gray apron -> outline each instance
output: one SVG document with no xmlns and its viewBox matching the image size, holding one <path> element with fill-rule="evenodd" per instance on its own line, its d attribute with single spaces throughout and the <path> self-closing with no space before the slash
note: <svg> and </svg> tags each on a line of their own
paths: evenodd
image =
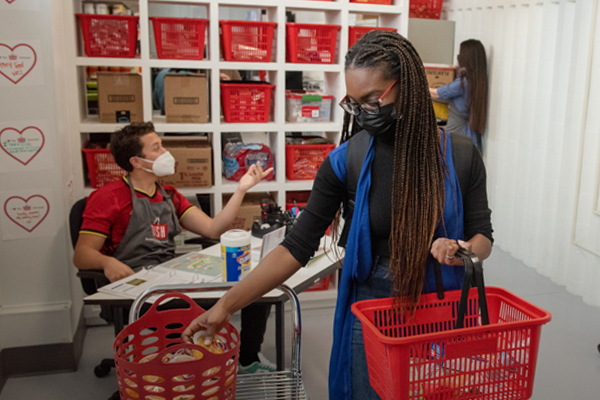
<svg viewBox="0 0 600 400">
<path fill-rule="evenodd" d="M 175 257 L 175 246 L 174 237 L 182 231 L 178 220 L 173 202 L 161 186 L 157 184 L 158 190 L 163 197 L 163 201 L 159 203 L 151 203 L 148 198 L 138 198 L 132 185 L 131 180 L 128 176 L 127 181 L 132 193 L 132 203 L 133 207 L 129 224 L 125 234 L 113 255 L 117 259 L 135 270 L 144 266 L 155 265 L 169 260 Z"/>
</svg>

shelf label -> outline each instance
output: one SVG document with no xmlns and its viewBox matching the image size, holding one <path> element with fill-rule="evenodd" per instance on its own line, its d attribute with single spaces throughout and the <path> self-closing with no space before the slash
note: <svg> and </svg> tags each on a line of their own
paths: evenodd
<svg viewBox="0 0 600 400">
<path fill-rule="evenodd" d="M 319 106 L 303 106 L 302 109 L 302 117 L 313 118 L 318 118 L 319 116 Z"/>
</svg>

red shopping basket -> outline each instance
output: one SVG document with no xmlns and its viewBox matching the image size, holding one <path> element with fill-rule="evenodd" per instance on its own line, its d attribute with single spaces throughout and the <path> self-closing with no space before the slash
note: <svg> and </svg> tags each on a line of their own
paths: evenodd
<svg viewBox="0 0 600 400">
<path fill-rule="evenodd" d="M 115 163 L 114 158 L 109 149 L 98 149 L 84 148 L 88 145 L 86 142 L 82 151 L 85 155 L 89 178 L 92 188 L 99 188 L 108 183 L 119 179 L 127 173 Z"/>
<path fill-rule="evenodd" d="M 225 82 L 221 82 L 220 86 L 221 90 L 221 99 L 224 118 L 226 122 L 248 122 L 255 123 L 268 122 L 270 110 L 272 91 L 276 86 L 263 82 L 245 83 Z"/>
<path fill-rule="evenodd" d="M 271 58 L 274 33 L 277 23 L 273 22 L 235 21 L 221 20 L 219 22 L 221 29 L 221 41 L 223 57 L 228 61 L 261 62 L 270 62 Z"/>
<path fill-rule="evenodd" d="M 320 166 L 331 151 L 335 148 L 335 144 L 316 144 L 312 145 L 304 144 L 298 145 L 286 145 L 286 175 L 289 180 L 307 180 L 314 179 Z"/>
<path fill-rule="evenodd" d="M 348 48 L 352 47 L 363 35 L 371 31 L 376 30 L 392 31 L 397 32 L 397 29 L 393 28 L 374 27 L 354 26 L 349 26 L 349 39 Z"/>
<path fill-rule="evenodd" d="M 333 64 L 336 50 L 338 31 L 342 28 L 338 25 L 307 24 L 293 23 L 286 23 L 287 41 L 287 56 L 288 62 L 295 63 Z"/>
<path fill-rule="evenodd" d="M 177 59 L 202 60 L 204 55 L 205 33 L 208 20 L 204 19 L 176 18 L 149 17 L 152 22 L 158 59 Z"/>
<path fill-rule="evenodd" d="M 409 18 L 440 19 L 442 10 L 443 0 L 410 0 Z"/>
<path fill-rule="evenodd" d="M 180 293 L 172 293 L 161 296 L 144 315 L 121 331 L 114 341 L 113 348 L 121 399 L 175 400 L 202 399 L 231 399 L 235 397 L 239 345 L 239 333 L 230 323 L 217 334 L 223 339 L 227 349 L 221 354 L 215 354 L 198 345 L 183 344 L 180 335 L 193 319 L 204 312 L 192 299 Z M 157 311 L 157 305 L 168 298 L 178 298 L 188 303 L 189 307 Z M 170 362 L 175 354 L 180 354 L 190 350 L 195 359 L 182 362 Z"/>
<path fill-rule="evenodd" d="M 89 57 L 110 57 L 131 58 L 135 57 L 136 53 L 138 17 L 132 16 L 98 15 L 90 14 L 76 14 L 80 21 L 85 47 L 85 54 Z"/>
<path fill-rule="evenodd" d="M 464 291 L 464 307 L 460 307 L 462 290 L 446 292 L 443 301 L 435 293 L 422 295 L 413 317 L 399 314 L 392 298 L 359 301 L 352 305 L 352 311 L 362 323 L 366 354 L 371 385 L 384 400 L 391 400 L 510 399 L 529 399 L 532 393 L 541 329 L 542 325 L 550 321 L 551 315 L 547 312 L 503 289 L 491 287 L 485 288 L 482 302 L 483 278 L 481 278 L 481 288 Z M 455 328 L 455 322 L 459 325 L 461 311 L 464 311 L 464 328 Z M 489 310 L 489 325 L 481 325 L 487 316 Z"/>
</svg>

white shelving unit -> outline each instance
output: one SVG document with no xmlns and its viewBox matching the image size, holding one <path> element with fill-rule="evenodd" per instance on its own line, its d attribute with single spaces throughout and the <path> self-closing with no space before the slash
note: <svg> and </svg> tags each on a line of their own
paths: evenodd
<svg viewBox="0 0 600 400">
<path fill-rule="evenodd" d="M 242 137 L 253 132 L 267 132 L 265 144 L 269 145 L 275 157 L 276 172 L 274 181 L 260 183 L 252 191 L 273 191 L 279 204 L 284 204 L 286 191 L 311 190 L 312 181 L 292 181 L 285 178 L 285 132 L 325 132 L 326 136 L 337 142 L 342 125 L 343 111 L 336 105 L 345 94 L 345 85 L 343 79 L 343 59 L 348 47 L 348 28 L 351 14 L 378 15 L 379 26 L 397 28 L 400 33 L 406 35 L 408 22 L 408 0 L 393 0 L 391 5 L 351 3 L 347 0 L 329 1 L 307 0 L 150 0 L 127 1 L 139 7 L 141 51 L 137 58 L 87 58 L 80 49 L 82 40 L 79 25 L 74 14 L 82 10 L 82 0 L 73 0 L 66 21 L 73 21 L 72 33 L 65 43 L 73 49 L 70 64 L 74 71 L 76 93 L 72 95 L 74 109 L 78 110 L 73 116 L 72 124 L 80 134 L 82 142 L 91 134 L 112 132 L 123 125 L 100 123 L 97 116 L 86 116 L 84 79 L 86 66 L 110 66 L 141 67 L 143 84 L 144 121 L 153 121 L 158 133 L 177 132 L 207 132 L 212 140 L 214 184 L 211 188 L 185 188 L 181 190 L 187 197 L 202 193 L 212 194 L 212 206 L 215 213 L 222 209 L 222 194 L 234 192 L 237 183 L 222 178 L 221 148 L 221 132 L 241 132 Z M 210 122 L 206 124 L 166 124 L 165 118 L 153 113 L 151 68 L 178 68 L 201 69 L 209 72 Z M 173 7 L 203 7 L 210 22 L 207 28 L 208 42 L 208 58 L 202 61 L 157 59 L 151 57 L 152 32 L 149 19 L 151 8 L 155 4 Z M 269 21 L 277 22 L 273 61 L 268 63 L 236 62 L 226 62 L 219 58 L 220 52 L 219 20 L 225 9 L 232 8 L 265 9 Z M 272 122 L 257 124 L 222 122 L 219 83 L 219 70 L 267 70 L 267 81 L 275 84 L 273 117 Z M 297 13 L 317 13 L 328 24 L 341 25 L 334 64 L 298 64 L 286 62 L 286 10 Z M 334 96 L 332 107 L 332 122 L 311 124 L 285 123 L 285 71 L 316 71 L 324 73 L 324 91 Z M 92 192 L 92 188 L 83 188 L 86 194 Z M 83 175 L 79 181 L 83 187 Z"/>
<path fill-rule="evenodd" d="M 238 183 L 222 178 L 221 139 L 223 132 L 241 132 L 242 138 L 248 135 L 262 137 L 264 143 L 270 146 L 275 159 L 275 181 L 259 183 L 252 192 L 271 192 L 280 206 L 285 204 L 286 192 L 312 189 L 312 181 L 288 180 L 285 174 L 285 132 L 319 132 L 338 143 L 343 119 L 343 110 L 336 105 L 346 95 L 343 70 L 344 57 L 348 48 L 348 28 L 354 14 L 378 16 L 378 27 L 393 27 L 406 36 L 408 29 L 408 0 L 393 0 L 391 5 L 351 3 L 347 0 L 320 1 L 315 0 L 123 0 L 128 4 L 139 8 L 140 54 L 135 58 L 88 58 L 83 54 L 80 28 L 75 14 L 82 11 L 82 0 L 71 0 L 66 10 L 65 21 L 72 21 L 72 28 L 67 29 L 66 46 L 72 49 L 71 56 L 66 62 L 66 66 L 73 69 L 73 80 L 67 85 L 72 103 L 72 119 L 69 125 L 78 133 L 82 144 L 90 135 L 112 132 L 124 125 L 100 123 L 97 116 L 86 116 L 85 75 L 85 66 L 141 67 L 142 78 L 144 121 L 153 121 L 158 133 L 177 132 L 207 132 L 212 143 L 214 184 L 210 187 L 178 189 L 187 197 L 193 197 L 198 193 L 211 195 L 213 213 L 219 212 L 223 205 L 223 195 L 235 191 Z M 208 70 L 209 86 L 210 122 L 205 124 L 167 124 L 165 119 L 152 110 L 152 68 L 181 68 Z M 203 7 L 209 23 L 207 29 L 208 56 L 203 61 L 157 59 L 151 56 L 152 34 L 149 16 L 159 16 L 150 13 L 157 5 L 162 9 Z M 272 63 L 236 62 L 227 62 L 220 59 L 220 49 L 219 20 L 232 8 L 255 9 L 266 9 L 267 20 L 279 23 L 275 33 Z M 270 122 L 257 124 L 245 123 L 226 123 L 222 121 L 219 82 L 219 70 L 267 70 L 266 80 L 275 85 L 272 118 Z M 341 25 L 334 64 L 299 64 L 286 62 L 286 11 L 293 11 L 298 15 L 313 15 L 323 23 Z M 285 71 L 315 71 L 324 73 L 324 92 L 334 96 L 332 107 L 332 123 L 286 123 L 285 118 Z M 75 184 L 79 186 L 83 195 L 88 195 L 93 189 L 84 186 L 83 165 L 80 172 L 75 170 Z M 310 297 L 328 296 L 324 294 L 306 293 Z"/>
</svg>

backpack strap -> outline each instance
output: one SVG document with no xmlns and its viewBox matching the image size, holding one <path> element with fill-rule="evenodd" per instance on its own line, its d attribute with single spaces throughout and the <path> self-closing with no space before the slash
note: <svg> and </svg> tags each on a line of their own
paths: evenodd
<svg viewBox="0 0 600 400">
<path fill-rule="evenodd" d="M 345 220 L 343 230 L 338 245 L 345 247 L 351 224 L 354 208 L 357 187 L 359 178 L 369 145 L 371 137 L 366 130 L 362 130 L 349 139 L 347 148 L 346 161 L 347 198 L 344 206 L 343 215 Z"/>
</svg>

